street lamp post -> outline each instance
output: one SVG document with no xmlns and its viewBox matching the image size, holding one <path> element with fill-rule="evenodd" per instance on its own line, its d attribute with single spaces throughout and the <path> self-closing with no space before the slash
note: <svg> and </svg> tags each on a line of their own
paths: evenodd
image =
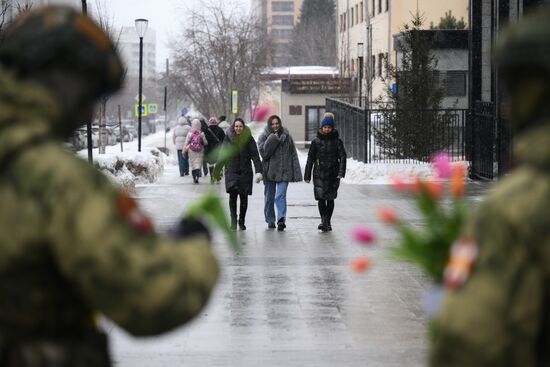
<svg viewBox="0 0 550 367">
<path fill-rule="evenodd" d="M 141 152 L 141 146 L 142 124 L 142 113 L 143 115 L 142 107 L 142 80 L 143 58 L 143 39 L 147 30 L 148 24 L 148 20 L 141 18 L 135 20 L 136 31 L 140 40 L 139 57 L 139 82 L 138 105 L 138 152 Z"/>
<path fill-rule="evenodd" d="M 359 107 L 363 106 L 362 105 L 362 88 L 363 68 L 363 60 L 364 50 L 363 43 L 358 43 L 357 46 L 357 51 L 359 75 L 358 74 L 359 82 Z"/>
</svg>

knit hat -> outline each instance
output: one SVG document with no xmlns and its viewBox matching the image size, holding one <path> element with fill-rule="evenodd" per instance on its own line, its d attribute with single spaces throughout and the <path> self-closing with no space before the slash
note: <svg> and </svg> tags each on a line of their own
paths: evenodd
<svg viewBox="0 0 550 367">
<path fill-rule="evenodd" d="M 334 128 L 334 118 L 330 116 L 325 116 L 322 120 L 320 124 L 320 126 L 321 128 L 325 126 L 329 126 L 333 128 Z"/>
<path fill-rule="evenodd" d="M 218 123 L 218 121 L 216 117 L 211 117 L 208 122 L 209 127 L 210 126 L 219 124 Z"/>
</svg>

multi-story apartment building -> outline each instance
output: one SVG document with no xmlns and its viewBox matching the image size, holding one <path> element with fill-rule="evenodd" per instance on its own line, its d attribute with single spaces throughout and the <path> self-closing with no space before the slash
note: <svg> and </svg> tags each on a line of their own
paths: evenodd
<svg viewBox="0 0 550 367">
<path fill-rule="evenodd" d="M 127 68 L 127 72 L 126 77 L 138 79 L 139 73 L 139 38 L 136 33 L 136 30 L 134 26 L 129 26 L 125 27 L 122 27 L 118 41 L 118 48 L 124 63 Z M 148 28 L 143 41 L 143 67 L 142 71 L 144 80 L 156 80 L 156 33 L 154 29 Z"/>
<path fill-rule="evenodd" d="M 253 13 L 260 19 L 263 26 L 273 41 L 273 47 L 271 51 L 271 61 L 274 66 L 282 66 L 287 65 L 290 56 L 289 51 L 289 45 L 291 38 L 294 25 L 298 22 L 302 3 L 302 0 L 286 0 L 282 1 L 266 0 L 253 0 L 252 7 Z"/>
<path fill-rule="evenodd" d="M 372 101 L 384 94 L 387 87 L 380 76 L 386 59 L 389 57 L 391 62 L 395 65 L 396 55 L 394 47 L 394 36 L 403 30 L 403 26 L 410 23 L 413 15 L 418 10 L 424 21 L 423 27 L 428 30 L 433 22 L 436 26 L 450 9 L 457 19 L 468 20 L 468 8 L 469 0 L 416 0 L 337 0 L 338 44 L 338 63 L 340 75 L 358 80 L 362 87 L 364 97 L 369 92 Z"/>
</svg>

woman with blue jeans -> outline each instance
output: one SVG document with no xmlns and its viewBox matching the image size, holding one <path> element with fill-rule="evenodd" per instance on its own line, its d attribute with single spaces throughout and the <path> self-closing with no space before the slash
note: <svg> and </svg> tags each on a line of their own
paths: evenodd
<svg viewBox="0 0 550 367">
<path fill-rule="evenodd" d="M 276 228 L 275 223 L 277 219 L 277 229 L 282 232 L 286 227 L 286 213 L 287 209 L 286 194 L 289 182 L 298 182 L 302 181 L 302 174 L 295 145 L 293 140 L 288 130 L 282 126 L 280 116 L 273 115 L 268 118 L 267 125 L 264 131 L 260 136 L 258 140 L 258 150 L 263 160 L 264 196 L 264 214 L 266 223 L 268 223 L 268 228 Z M 275 214 L 275 206 L 277 209 L 277 217 Z"/>
</svg>

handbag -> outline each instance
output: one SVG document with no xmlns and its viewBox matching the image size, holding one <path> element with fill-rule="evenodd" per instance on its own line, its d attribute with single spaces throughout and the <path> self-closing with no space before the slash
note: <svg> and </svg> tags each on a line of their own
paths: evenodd
<svg viewBox="0 0 550 367">
<path fill-rule="evenodd" d="M 190 148 L 190 144 L 188 144 L 183 148 L 182 153 L 183 157 L 188 158 L 188 152 Z"/>
</svg>

